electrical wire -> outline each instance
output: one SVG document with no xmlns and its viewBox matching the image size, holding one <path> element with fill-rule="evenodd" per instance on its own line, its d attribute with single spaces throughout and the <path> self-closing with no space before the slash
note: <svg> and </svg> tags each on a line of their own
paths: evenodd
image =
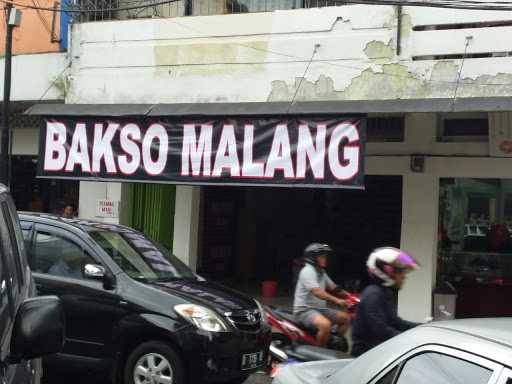
<svg viewBox="0 0 512 384">
<path fill-rule="evenodd" d="M 474 5 L 478 7 L 473 9 L 482 9 L 483 4 L 506 4 L 512 11 L 512 2 L 499 1 L 497 2 L 483 2 L 467 0 L 458 1 L 448 0 L 433 0 L 428 3 L 416 0 L 346 0 L 347 3 L 359 4 L 398 5 L 424 6 L 435 7 L 444 7 L 444 5 L 448 5 L 453 8 L 458 4 L 463 4 Z M 127 0 L 126 3 L 139 3 L 139 5 L 127 7 L 95 9 L 69 9 L 32 6 L 15 1 L 9 0 L 0 0 L 0 2 L 26 8 L 56 12 L 86 13 L 103 12 L 125 11 L 155 7 L 155 6 L 174 3 L 181 0 L 166 0 L 158 2 L 151 0 L 148 3 L 142 4 L 137 0 Z M 294 59 L 302 62 L 319 63 L 332 66 L 360 71 L 368 69 L 370 67 L 357 67 L 334 63 L 333 61 L 345 60 L 344 59 L 326 60 L 312 60 L 284 53 L 256 47 L 247 44 L 231 42 L 228 43 L 259 51 L 275 55 Z M 204 36 L 204 37 L 217 38 L 216 37 L 205 34 L 200 30 L 178 22 L 174 18 L 169 18 L 168 20 L 184 28 L 191 30 Z M 472 85 L 483 86 L 512 86 L 510 83 L 475 83 Z M 440 83 L 453 84 L 456 82 L 451 81 L 435 80 L 424 80 L 430 83 Z M 404 76 L 397 74 L 392 74 L 381 72 L 377 72 L 378 75 L 403 78 Z M 190 64 L 165 65 L 169 67 L 189 65 L 199 65 L 194 63 Z M 203 65 L 214 65 L 218 63 L 206 63 Z M 508 9 L 500 5 L 499 9 L 503 10 Z M 238 63 L 222 63 L 225 64 L 240 64 Z"/>
<path fill-rule="evenodd" d="M 295 59 L 290 63 L 309 62 L 311 58 L 306 58 L 262 48 L 259 48 L 251 45 L 229 41 L 228 39 L 210 36 L 204 33 L 199 29 L 190 26 L 179 22 L 171 18 L 169 21 L 183 28 L 188 29 L 203 36 L 203 37 L 214 38 L 227 43 L 266 53 L 269 53 L 278 56 Z M 372 67 L 369 66 L 363 67 L 350 66 L 345 64 L 339 64 L 332 61 L 348 60 L 352 59 L 336 59 L 334 60 L 312 60 L 311 63 L 318 63 L 328 65 L 345 69 L 349 69 L 362 72 Z M 202 65 L 220 65 L 239 64 L 237 63 L 212 63 L 200 64 L 192 63 L 190 64 L 175 64 L 163 65 L 167 67 L 183 66 Z M 512 86 L 512 83 L 471 83 L 475 86 Z M 382 76 L 400 78 L 404 78 L 408 75 L 403 75 L 381 72 L 373 72 L 376 74 Z M 417 79 L 429 83 L 455 84 L 455 81 L 439 80 L 427 80 Z M 272 62 L 256 62 L 253 64 L 272 64 Z M 404 59 L 399 61 L 398 63 L 410 61 Z M 289 63 L 285 61 L 277 62 L 278 63 Z M 464 60 L 466 53 L 465 51 L 462 59 Z M 380 57 L 380 59 L 387 59 L 387 57 Z"/>
<path fill-rule="evenodd" d="M 456 108 L 455 107 L 455 103 L 457 98 L 457 94 L 461 77 L 461 75 L 463 68 L 469 45 L 470 41 L 471 41 L 472 37 L 467 37 L 465 46 L 464 53 L 460 67 L 458 73 L 457 81 L 455 85 L 454 95 L 452 101 L 452 109 Z"/>
<path fill-rule="evenodd" d="M 43 25 L 43 26 L 50 35 L 51 35 L 51 28 L 48 24 L 46 18 L 41 14 L 42 10 L 38 9 L 36 9 L 36 10 L 38 17 Z M 36 1 L 38 0 L 31 0 L 34 5 L 39 7 L 41 5 Z"/>
<path fill-rule="evenodd" d="M 298 85 L 296 88 L 295 92 L 290 102 L 286 113 L 290 113 L 291 108 L 292 108 L 295 103 L 296 98 L 304 80 L 307 74 L 311 64 L 320 46 L 316 44 L 313 51 L 310 59 L 306 67 Z"/>
<path fill-rule="evenodd" d="M 344 0 L 350 4 L 375 5 L 390 5 L 409 6 L 428 7 L 441 8 L 462 9 L 485 10 L 512 10 L 512 2 L 504 1 L 490 1 L 482 2 L 484 1 L 458 0 L 432 0 L 428 1 L 416 0 Z"/>
<path fill-rule="evenodd" d="M 165 64 L 160 65 L 160 67 L 173 67 L 196 66 L 221 65 L 246 65 L 296 63 L 308 63 L 311 59 L 276 51 L 257 47 L 247 44 L 235 42 L 221 37 L 208 35 L 198 28 L 195 28 L 189 25 L 178 22 L 175 18 L 169 18 L 165 20 L 183 28 L 194 32 L 200 35 L 199 37 L 215 39 L 219 41 L 253 50 L 291 59 L 294 61 L 272 61 L 250 62 L 219 62 L 197 63 Z M 370 66 L 360 67 L 337 63 L 334 61 L 348 61 L 354 59 L 330 59 L 314 60 L 310 63 L 322 64 L 345 69 L 349 69 L 361 72 L 371 68 Z M 456 81 L 440 80 L 430 80 L 418 78 L 418 80 L 426 83 L 449 84 L 456 84 Z M 512 83 L 488 83 L 478 82 L 471 85 L 476 86 L 512 86 Z M 397 78 L 404 78 L 408 75 L 403 75 L 391 73 L 379 72 L 374 72 L 376 75 Z M 142 68 L 145 66 L 126 66 L 123 68 Z M 81 67 L 81 70 L 94 69 L 99 67 Z M 120 67 L 100 67 L 104 69 L 117 69 Z M 89 43 L 103 43 L 106 41 L 94 41 Z M 398 60 L 398 64 L 404 62 L 408 62 L 408 60 Z M 139 42 L 145 40 L 130 40 Z M 380 59 L 385 59 L 388 57 L 380 57 Z M 367 63 L 372 65 L 372 62 Z"/>
<path fill-rule="evenodd" d="M 41 96 L 38 102 L 41 102 L 46 95 L 50 90 L 62 76 L 66 71 L 67 69 L 71 67 L 71 60 L 70 62 L 66 64 L 66 65 L 62 70 L 55 78 L 50 84 Z"/>
<path fill-rule="evenodd" d="M 68 13 L 92 13 L 111 12 L 126 11 L 144 8 L 148 8 L 160 5 L 164 5 L 174 3 L 182 0 L 165 0 L 157 2 L 150 1 L 150 2 L 142 4 L 136 6 L 113 8 L 84 9 L 65 8 L 59 7 L 61 8 L 40 7 L 9 0 L 0 0 L 1 3 L 8 4 L 18 7 L 21 9 L 31 9 L 47 11 L 55 12 Z"/>
<path fill-rule="evenodd" d="M 427 1 L 421 0 L 345 0 L 346 3 L 351 4 L 374 5 L 391 5 L 410 6 L 429 7 L 442 8 L 463 9 L 486 10 L 512 10 L 512 1 L 486 1 L 464 0 L 431 0 Z M 91 9 L 55 8 L 27 5 L 18 1 L 10 0 L 0 0 L 3 4 L 10 4 L 19 7 L 29 9 L 37 9 L 55 12 L 84 13 L 124 11 L 151 7 L 173 3 L 181 0 L 165 0 L 158 2 L 147 4 L 141 4 L 136 6 L 102 9 Z"/>
</svg>

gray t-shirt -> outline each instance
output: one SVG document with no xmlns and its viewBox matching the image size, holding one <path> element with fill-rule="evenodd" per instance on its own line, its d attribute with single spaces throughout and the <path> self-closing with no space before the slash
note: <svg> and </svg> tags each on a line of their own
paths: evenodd
<svg viewBox="0 0 512 384">
<path fill-rule="evenodd" d="M 326 290 L 331 287 L 336 286 L 325 271 L 320 272 L 313 266 L 307 263 L 300 272 L 295 290 L 294 303 L 294 314 L 308 309 L 321 308 L 326 308 L 327 304 L 325 300 L 321 300 L 312 294 L 311 290 L 315 288 L 321 288 L 322 290 Z"/>
</svg>

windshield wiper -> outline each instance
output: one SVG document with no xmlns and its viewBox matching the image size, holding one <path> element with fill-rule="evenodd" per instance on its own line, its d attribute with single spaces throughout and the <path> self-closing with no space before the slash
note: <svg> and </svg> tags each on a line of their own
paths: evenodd
<svg viewBox="0 0 512 384">
<path fill-rule="evenodd" d="M 161 277 L 154 280 L 157 282 L 162 282 L 181 281 L 194 281 L 197 279 L 194 277 L 185 277 L 179 276 L 181 277 L 174 276 L 170 276 L 168 277 Z"/>
</svg>

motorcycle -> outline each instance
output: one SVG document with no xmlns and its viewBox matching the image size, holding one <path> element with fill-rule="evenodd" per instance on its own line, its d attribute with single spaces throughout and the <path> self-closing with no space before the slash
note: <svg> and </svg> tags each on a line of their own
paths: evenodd
<svg viewBox="0 0 512 384">
<path fill-rule="evenodd" d="M 348 359 L 352 359 L 352 356 L 345 352 L 308 345 L 291 345 L 287 347 L 277 347 L 273 344 L 270 345 L 270 376 L 274 377 L 283 366 L 305 362 L 331 360 Z"/>
<path fill-rule="evenodd" d="M 319 346 L 315 336 L 316 329 L 307 329 L 297 322 L 294 315 L 291 311 L 266 305 L 265 310 L 269 324 L 271 325 L 273 330 L 270 351 L 270 364 L 273 371 L 276 367 L 297 362 L 349 358 L 348 351 L 348 345 L 347 340 L 337 335 L 337 326 L 333 327 L 330 341 L 326 349 Z M 352 320 L 355 315 L 356 307 L 360 300 L 359 295 L 348 293 L 345 298 L 347 305 L 347 312 Z"/>
</svg>

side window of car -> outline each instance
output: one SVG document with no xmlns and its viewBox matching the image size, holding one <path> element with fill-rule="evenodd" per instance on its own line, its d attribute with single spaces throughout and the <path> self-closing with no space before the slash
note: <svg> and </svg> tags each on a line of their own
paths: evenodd
<svg viewBox="0 0 512 384">
<path fill-rule="evenodd" d="M 472 384 L 485 384 L 489 382 L 493 372 L 488 369 L 461 359 L 439 353 L 427 352 L 413 357 L 405 363 L 398 377 L 396 384 L 451 384 L 455 383 Z"/>
<path fill-rule="evenodd" d="M 86 264 L 94 263 L 94 261 L 82 247 L 70 240 L 59 235 L 39 230 L 36 235 L 33 255 L 34 257 L 34 268 L 36 272 L 57 276 L 80 279 L 84 279 L 83 270 Z"/>
</svg>

